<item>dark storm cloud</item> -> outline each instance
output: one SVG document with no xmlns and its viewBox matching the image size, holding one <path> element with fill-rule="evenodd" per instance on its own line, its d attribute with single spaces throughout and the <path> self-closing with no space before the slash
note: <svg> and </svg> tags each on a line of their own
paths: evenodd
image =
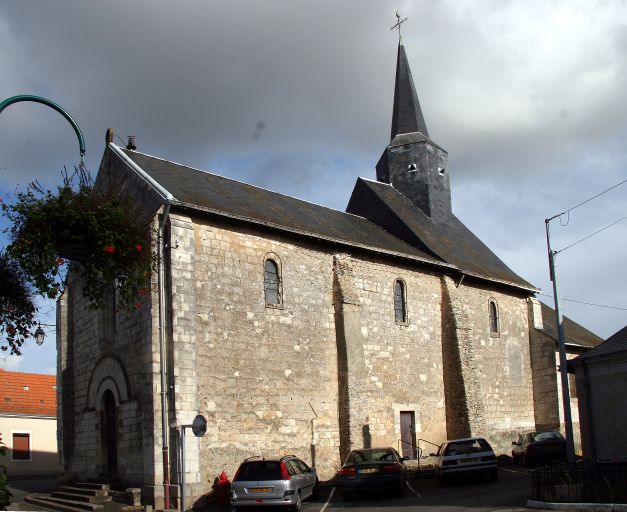
<svg viewBox="0 0 627 512">
<path fill-rule="evenodd" d="M 550 293 L 546 270 L 544 219 L 621 180 L 627 173 L 627 104 L 623 99 L 627 84 L 627 9 L 621 1 L 558 0 L 553 2 L 513 0 L 380 1 L 243 0 L 226 2 L 68 1 L 40 2 L 26 1 L 0 3 L 0 98 L 26 93 L 49 97 L 69 110 L 86 134 L 88 167 L 95 173 L 102 155 L 106 128 L 113 127 L 124 144 L 127 135 L 136 135 L 138 150 L 338 209 L 344 209 L 357 175 L 374 179 L 374 166 L 389 139 L 396 53 L 395 8 L 410 19 L 403 26 L 403 39 L 429 131 L 435 142 L 449 151 L 454 210 L 490 247 L 521 275 Z M 36 178 L 50 184 L 58 183 L 60 169 L 78 164 L 78 146 L 71 128 L 55 113 L 39 105 L 20 104 L 5 109 L 0 119 L 0 191 L 4 194 Z M 626 250 L 621 225 L 608 237 L 563 255 L 565 292 L 601 303 L 624 301 L 612 291 L 627 288 L 627 279 L 617 256 Z M 624 193 L 572 220 L 573 238 L 611 221 L 626 202 Z M 610 321 L 596 310 L 573 309 L 575 318 L 605 336 L 618 329 L 625 318 L 616 316 Z"/>
</svg>

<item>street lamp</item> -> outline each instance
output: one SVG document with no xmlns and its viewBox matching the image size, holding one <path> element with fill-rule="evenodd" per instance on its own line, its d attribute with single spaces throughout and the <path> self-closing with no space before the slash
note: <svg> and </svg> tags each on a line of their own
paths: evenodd
<svg viewBox="0 0 627 512">
<path fill-rule="evenodd" d="M 44 342 L 45 337 L 46 335 L 44 330 L 41 325 L 48 327 L 56 327 L 55 325 L 51 324 L 43 324 L 39 321 L 38 326 L 33 335 L 37 344 L 37 345 L 41 346 Z"/>
</svg>

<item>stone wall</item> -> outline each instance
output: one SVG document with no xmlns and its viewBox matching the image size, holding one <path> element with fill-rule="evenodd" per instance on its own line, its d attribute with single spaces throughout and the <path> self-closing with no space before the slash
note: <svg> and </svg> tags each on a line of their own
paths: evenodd
<svg viewBox="0 0 627 512">
<path fill-rule="evenodd" d="M 58 390 L 61 416 L 59 442 L 63 479 L 67 481 L 82 481 L 107 472 L 106 451 L 102 438 L 104 416 L 102 398 L 105 391 L 110 390 L 115 397 L 117 409 L 117 442 L 118 476 L 131 484 L 140 485 L 153 478 L 154 465 L 146 464 L 145 447 L 153 445 L 151 407 L 153 387 L 149 372 L 151 365 L 151 303 L 146 299 L 139 310 L 129 315 L 90 309 L 82 297 L 80 282 L 75 272 L 70 272 L 65 294 L 58 304 L 59 313 L 58 356 L 59 377 Z M 111 330 L 112 321 L 116 328 Z"/>
<path fill-rule="evenodd" d="M 322 480 L 331 477 L 338 468 L 339 448 L 337 362 L 333 298 L 333 254 L 307 244 L 297 245 L 282 237 L 265 235 L 216 221 L 212 224 L 198 222 L 194 224 L 195 246 L 195 290 L 181 288 L 181 294 L 195 293 L 199 412 L 208 418 L 208 432 L 200 441 L 200 469 L 203 481 L 211 482 L 224 469 L 231 478 L 242 460 L 256 454 L 268 456 L 292 453 L 317 467 Z M 266 306 L 264 295 L 264 261 L 271 257 L 280 268 L 282 301 L 279 306 Z M 180 283 L 173 281 L 174 290 Z"/>
<path fill-rule="evenodd" d="M 490 289 L 468 279 L 460 283 L 445 277 L 442 282 L 444 298 L 444 377 L 447 405 L 447 429 L 449 438 L 470 435 L 486 437 L 498 453 L 507 453 L 511 452 L 511 443 L 521 430 L 532 429 L 534 425 L 533 390 L 529 349 L 529 330 L 526 297 L 513 295 L 497 289 Z M 489 321 L 488 304 L 491 299 L 497 303 L 499 329 L 497 333 L 491 333 Z"/>
</svg>

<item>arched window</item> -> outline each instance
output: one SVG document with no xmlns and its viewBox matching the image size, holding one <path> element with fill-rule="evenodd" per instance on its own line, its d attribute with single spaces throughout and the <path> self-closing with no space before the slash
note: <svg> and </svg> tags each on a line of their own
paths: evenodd
<svg viewBox="0 0 627 512">
<path fill-rule="evenodd" d="M 499 323 L 498 308 L 495 300 L 490 298 L 489 303 L 489 315 L 490 335 L 499 335 Z"/>
<path fill-rule="evenodd" d="M 405 284 L 401 279 L 397 279 L 394 284 L 394 303 L 395 319 L 396 323 L 402 324 L 407 322 L 407 316 L 406 297 Z"/>
<path fill-rule="evenodd" d="M 266 259 L 264 265 L 264 284 L 265 302 L 267 306 L 278 306 L 281 304 L 280 279 L 279 267 L 273 259 Z"/>
</svg>

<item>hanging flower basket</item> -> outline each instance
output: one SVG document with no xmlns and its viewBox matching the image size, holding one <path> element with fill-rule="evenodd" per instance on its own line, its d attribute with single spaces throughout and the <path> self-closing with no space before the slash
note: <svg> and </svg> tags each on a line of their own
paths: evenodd
<svg viewBox="0 0 627 512">
<path fill-rule="evenodd" d="M 64 174 L 63 183 L 55 193 L 41 188 L 38 183 L 31 184 L 26 192 L 18 192 L 14 204 L 2 204 L 3 210 L 12 223 L 8 230 L 12 241 L 7 249 L 9 255 L 20 267 L 35 291 L 51 299 L 56 299 L 63 290 L 68 262 L 73 262 L 72 269 L 81 275 L 83 294 L 93 308 L 103 307 L 115 285 L 117 289 L 117 308 L 126 311 L 136 309 L 141 297 L 150 286 L 152 272 L 156 267 L 156 255 L 152 248 L 152 231 L 148 225 L 139 221 L 141 217 L 130 202 L 111 191 L 102 191 L 95 188 L 86 170 L 78 170 L 70 176 Z"/>
</svg>

